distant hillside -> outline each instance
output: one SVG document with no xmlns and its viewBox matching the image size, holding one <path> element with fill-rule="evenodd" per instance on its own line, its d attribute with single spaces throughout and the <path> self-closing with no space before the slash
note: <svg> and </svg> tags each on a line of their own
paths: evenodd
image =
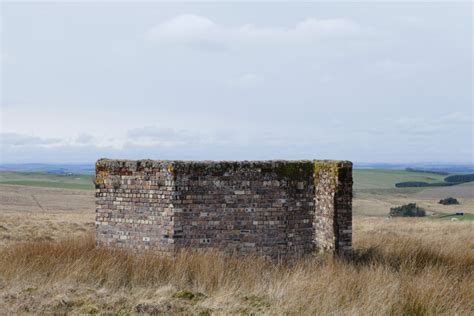
<svg viewBox="0 0 474 316">
<path fill-rule="evenodd" d="M 426 163 L 407 163 L 403 164 L 389 163 L 366 163 L 354 162 L 354 169 L 374 169 L 397 170 L 401 170 L 412 169 L 416 172 L 424 173 L 422 172 L 437 173 L 449 174 L 458 173 L 474 173 L 474 164 L 448 164 Z"/>
<path fill-rule="evenodd" d="M 405 182 L 417 182 L 436 183 L 443 182 L 444 176 L 436 174 L 421 173 L 415 172 L 410 172 L 403 169 L 402 170 L 384 169 L 356 169 L 353 171 L 354 181 L 354 190 L 389 189 L 395 188 L 396 183 Z"/>
<path fill-rule="evenodd" d="M 474 174 L 463 174 L 459 175 L 452 175 L 445 178 L 444 178 L 443 182 L 430 183 L 417 181 L 412 181 L 396 183 L 396 187 L 400 188 L 405 187 L 422 187 L 445 186 L 449 186 L 461 184 L 474 181 Z"/>
<path fill-rule="evenodd" d="M 17 185 L 40 187 L 62 188 L 67 189 L 75 189 L 94 190 L 93 175 L 77 174 L 56 174 L 41 172 L 28 172 L 6 171 L 0 171 L 0 184 Z"/>
<path fill-rule="evenodd" d="M 440 171 L 436 171 L 424 169 L 407 168 L 404 170 L 411 172 L 428 173 L 440 175 L 449 175 L 449 173 L 447 172 Z"/>
<path fill-rule="evenodd" d="M 451 183 L 463 183 L 470 182 L 474 181 L 474 174 L 466 174 L 462 175 L 455 175 L 449 176 L 445 178 L 445 181 Z"/>
<path fill-rule="evenodd" d="M 81 164 L 52 164 L 30 163 L 26 164 L 0 164 L 0 170 L 3 171 L 31 172 L 38 172 L 56 174 L 95 174 L 95 163 Z"/>
</svg>

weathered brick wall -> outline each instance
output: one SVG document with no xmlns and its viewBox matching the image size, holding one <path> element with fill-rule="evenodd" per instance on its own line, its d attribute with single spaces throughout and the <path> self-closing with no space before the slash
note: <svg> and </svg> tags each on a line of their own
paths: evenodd
<svg viewBox="0 0 474 316">
<path fill-rule="evenodd" d="M 300 257 L 317 250 L 346 254 L 350 252 L 351 238 L 352 164 L 348 162 L 318 161 L 244 161 L 240 162 L 178 161 L 122 161 L 101 159 L 97 163 L 96 191 L 97 201 L 97 244 L 137 249 L 152 249 L 168 253 L 185 248 L 215 248 L 231 253 L 252 253 L 274 258 Z"/>
<path fill-rule="evenodd" d="M 96 238 L 99 245 L 113 246 L 140 249 L 147 249 L 152 248 L 158 251 L 169 252 L 173 250 L 174 218 L 172 200 L 174 192 L 174 176 L 171 171 L 172 167 L 170 162 L 148 161 L 119 161 L 103 160 L 96 163 Z"/>
<path fill-rule="evenodd" d="M 209 247 L 218 248 L 230 252 L 257 253 L 274 257 L 282 257 L 290 254 L 301 255 L 311 251 L 313 207 L 314 203 L 312 168 L 312 162 L 300 162 L 292 178 L 285 178 L 284 173 L 287 166 L 284 162 L 225 162 L 217 163 L 195 162 L 175 162 L 174 169 L 176 174 L 177 198 L 174 202 L 175 227 L 181 235 L 175 242 L 177 247 Z"/>
</svg>

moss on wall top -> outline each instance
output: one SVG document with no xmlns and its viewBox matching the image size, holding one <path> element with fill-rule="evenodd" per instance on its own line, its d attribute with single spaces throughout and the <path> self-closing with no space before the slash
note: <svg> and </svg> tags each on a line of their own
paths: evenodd
<svg viewBox="0 0 474 316">
<path fill-rule="evenodd" d="M 352 168 L 352 162 L 348 161 L 330 160 L 314 160 L 314 175 L 315 187 L 319 182 L 320 178 L 323 173 L 329 174 L 329 177 L 334 188 L 337 186 L 340 176 L 346 176 L 348 168 Z"/>
<path fill-rule="evenodd" d="M 279 177 L 285 178 L 289 180 L 295 181 L 300 180 L 306 180 L 310 179 L 313 175 L 313 162 L 309 160 L 299 160 L 297 161 L 284 161 L 277 164 L 275 169 L 276 173 Z"/>
<path fill-rule="evenodd" d="M 99 179 L 101 174 L 108 173 L 120 175 L 129 175 L 133 172 L 152 171 L 159 169 L 167 169 L 168 172 L 175 174 L 186 174 L 201 175 L 212 174 L 218 176 L 220 175 L 240 173 L 250 177 L 257 177 L 268 172 L 277 174 L 280 177 L 292 181 L 306 181 L 314 177 L 315 184 L 317 184 L 322 171 L 329 175 L 336 186 L 339 173 L 347 168 L 352 168 L 352 163 L 348 161 L 324 160 L 273 160 L 251 161 L 195 161 L 173 160 L 123 160 L 101 159 L 96 162 L 96 175 Z"/>
</svg>

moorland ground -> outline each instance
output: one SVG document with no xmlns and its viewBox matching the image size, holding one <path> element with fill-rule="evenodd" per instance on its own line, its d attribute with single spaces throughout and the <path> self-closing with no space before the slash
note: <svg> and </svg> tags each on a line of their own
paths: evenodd
<svg viewBox="0 0 474 316">
<path fill-rule="evenodd" d="M 474 222 L 469 214 L 474 214 L 474 184 L 429 188 L 394 188 L 394 183 L 402 181 L 439 181 L 440 175 L 388 170 L 355 170 L 354 175 L 354 259 L 349 261 L 320 257 L 307 258 L 294 265 L 273 264 L 258 258 L 235 259 L 215 253 L 199 254 L 183 253 L 175 261 L 149 253 L 138 256 L 94 247 L 94 192 L 90 176 L 62 176 L 39 174 L 0 173 L 0 236 L 0 310 L 6 314 L 91 314 L 95 313 L 126 314 L 326 314 L 474 314 L 474 300 Z M 426 209 L 429 215 L 425 218 L 408 218 L 386 219 L 389 208 L 413 201 Z M 445 206 L 436 203 L 447 196 L 456 197 L 462 204 Z M 461 210 L 468 215 L 461 217 L 449 216 L 438 218 L 443 214 L 451 214 Z"/>
</svg>

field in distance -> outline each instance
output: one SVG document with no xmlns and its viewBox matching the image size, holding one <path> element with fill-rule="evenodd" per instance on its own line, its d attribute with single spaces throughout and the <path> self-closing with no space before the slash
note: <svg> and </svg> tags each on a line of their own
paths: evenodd
<svg viewBox="0 0 474 316">
<path fill-rule="evenodd" d="M 354 181 L 354 196 L 353 203 L 354 215 L 377 216 L 387 216 L 389 212 L 390 208 L 410 203 L 415 203 L 425 209 L 429 215 L 438 218 L 442 216 L 459 212 L 463 212 L 467 214 L 474 214 L 474 182 L 450 186 L 436 187 L 400 188 L 395 187 L 395 183 L 412 181 L 417 182 L 437 183 L 442 182 L 447 175 L 442 175 L 435 173 L 387 169 L 356 169 L 353 171 Z M 458 205 L 440 205 L 438 200 L 453 196 L 461 203 Z M 473 219 L 469 215 L 458 219 Z"/>
<path fill-rule="evenodd" d="M 395 188 L 395 184 L 401 182 L 424 182 L 431 183 L 442 182 L 446 176 L 432 173 L 422 172 L 415 172 L 403 170 L 385 169 L 353 169 L 354 185 L 354 190 L 357 191 L 371 189 L 391 189 Z"/>
<path fill-rule="evenodd" d="M 71 189 L 94 190 L 93 177 L 94 176 L 82 174 L 58 174 L 42 172 L 28 172 L 6 171 L 0 171 L 0 184 L 19 185 L 38 187 L 45 187 L 56 188 Z"/>
</svg>

